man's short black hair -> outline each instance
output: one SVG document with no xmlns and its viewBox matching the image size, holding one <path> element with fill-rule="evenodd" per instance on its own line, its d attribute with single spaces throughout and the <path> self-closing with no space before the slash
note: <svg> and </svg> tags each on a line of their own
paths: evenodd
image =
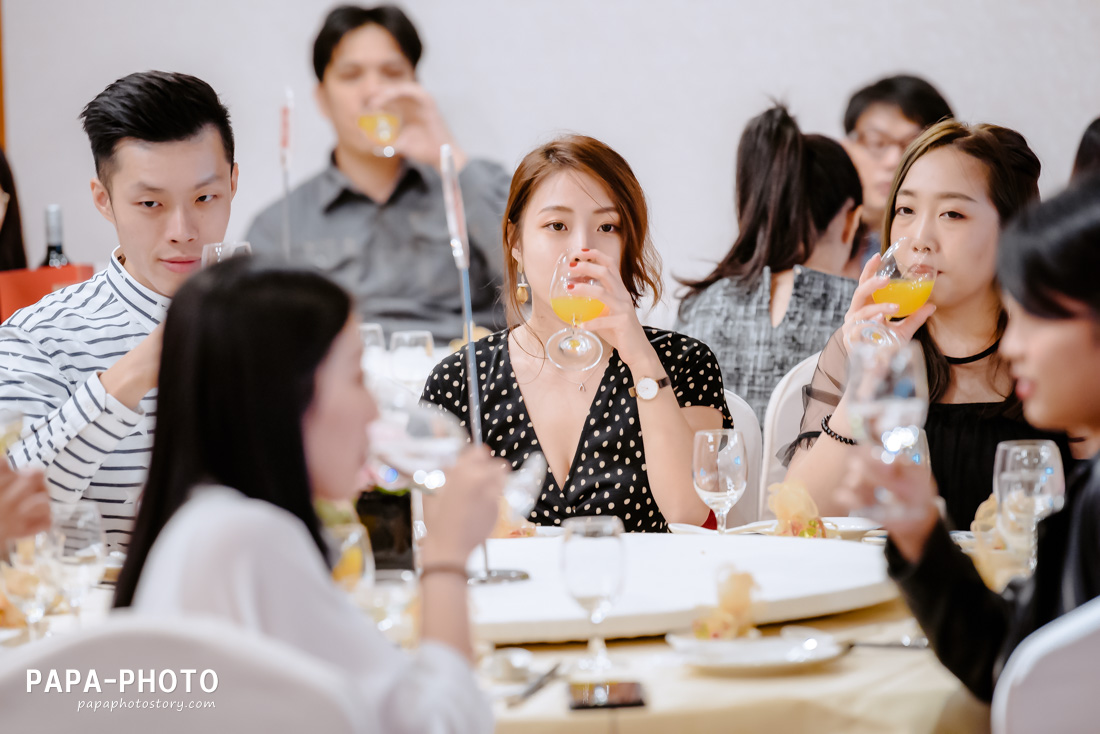
<svg viewBox="0 0 1100 734">
<path fill-rule="evenodd" d="M 401 9 L 392 5 L 381 5 L 373 8 L 345 5 L 333 9 L 327 16 L 315 40 L 313 50 L 313 66 L 318 81 L 322 81 L 336 47 L 346 34 L 368 24 L 376 24 L 388 32 L 395 40 L 402 53 L 415 70 L 424 49 L 415 26 Z"/>
<path fill-rule="evenodd" d="M 206 82 L 186 74 L 157 71 L 147 71 L 128 75 L 111 84 L 86 105 L 80 116 L 92 147 L 97 175 L 105 184 L 110 175 L 112 160 L 118 143 L 126 138 L 156 143 L 183 141 L 198 135 L 208 125 L 214 126 L 220 134 L 228 163 L 234 164 L 234 139 L 227 108 L 221 103 L 216 93 Z"/>
<path fill-rule="evenodd" d="M 909 75 L 897 75 L 882 79 L 856 92 L 850 99 L 844 118 L 845 133 L 852 133 L 859 118 L 872 104 L 885 104 L 897 106 L 905 117 L 923 129 L 945 118 L 953 118 L 954 115 L 948 103 L 936 88 L 924 79 Z"/>
</svg>

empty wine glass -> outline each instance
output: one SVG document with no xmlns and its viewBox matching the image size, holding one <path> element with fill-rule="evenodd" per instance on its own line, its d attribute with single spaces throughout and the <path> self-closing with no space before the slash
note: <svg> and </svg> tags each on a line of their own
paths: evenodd
<svg viewBox="0 0 1100 734">
<path fill-rule="evenodd" d="M 550 292 L 551 307 L 557 316 L 568 324 L 566 328 L 554 333 L 549 339 L 546 346 L 547 358 L 556 366 L 565 370 L 583 371 L 591 369 L 598 365 L 602 357 L 603 347 L 599 338 L 591 332 L 576 325 L 591 320 L 601 315 L 606 305 L 596 297 L 575 295 L 572 287 L 578 285 L 596 285 L 596 280 L 576 277 L 570 267 L 573 258 L 566 254 L 559 258 L 552 277 Z"/>
<path fill-rule="evenodd" d="M 434 342 L 432 333 L 426 330 L 395 331 L 391 336 L 390 353 L 391 370 L 393 377 L 410 391 L 419 396 L 427 379 L 435 365 L 436 361 L 433 355 Z"/>
<path fill-rule="evenodd" d="M 744 494 L 747 486 L 747 465 L 744 440 L 740 431 L 731 429 L 697 431 L 695 435 L 693 455 L 693 482 L 698 496 L 716 514 L 718 534 L 726 533 L 726 522 L 728 513 Z"/>
<path fill-rule="evenodd" d="M 370 443 L 369 466 L 379 485 L 388 490 L 415 488 L 430 494 L 441 489 L 446 483 L 445 470 L 454 464 L 460 454 L 467 446 L 469 439 L 465 430 L 453 415 L 438 407 L 420 403 L 416 396 L 394 384 L 383 384 L 374 390 L 379 416 L 369 427 Z"/>
<path fill-rule="evenodd" d="M 99 583 L 103 577 L 107 556 L 106 545 L 100 513 L 96 506 L 87 502 L 70 503 L 52 503 L 51 508 L 53 543 L 53 552 L 46 557 L 53 566 L 55 579 L 74 616 L 75 623 L 79 628 L 83 602 L 89 590 Z"/>
<path fill-rule="evenodd" d="M 544 485 L 548 467 L 546 460 L 541 452 L 532 452 L 522 465 L 511 473 L 506 482 L 503 492 L 503 496 L 511 514 L 513 522 L 519 522 L 527 518 L 532 509 L 535 505 Z"/>
<path fill-rule="evenodd" d="M 35 641 L 41 636 L 39 624 L 58 593 L 49 558 L 55 551 L 50 533 L 44 533 L 8 540 L 7 545 L 8 562 L 0 562 L 0 587 L 9 601 L 21 611 L 26 621 L 29 639 Z"/>
<path fill-rule="evenodd" d="M 997 500 L 997 527 L 1009 548 L 1027 561 L 1029 570 L 1034 571 L 1036 562 L 1036 529 L 1039 521 L 1062 508 L 1064 502 L 1065 484 L 1061 455 L 1056 444 L 1049 440 L 1014 440 L 1000 442 L 997 447 L 994 470 L 994 489 Z"/>
<path fill-rule="evenodd" d="M 618 516 L 600 516 L 571 517 L 563 522 L 562 563 L 563 580 L 569 593 L 588 615 L 594 628 L 588 646 L 590 656 L 578 662 L 578 669 L 592 673 L 607 673 L 612 667 L 603 637 L 598 632 L 598 625 L 605 619 L 623 587 L 626 570 L 626 554 L 622 537 L 623 525 Z"/>
<path fill-rule="evenodd" d="M 373 585 L 370 588 L 368 605 L 370 613 L 380 631 L 385 632 L 393 631 L 394 637 L 399 637 L 401 631 L 405 626 L 407 612 L 410 605 L 416 597 L 418 589 L 418 579 L 413 571 L 402 569 L 384 569 L 376 571 Z"/>
<path fill-rule="evenodd" d="M 402 124 L 401 116 L 392 111 L 380 109 L 367 109 L 358 117 L 357 122 L 359 127 L 373 146 L 372 151 L 374 155 L 387 158 L 396 156 L 396 151 L 393 145 L 400 133 Z"/>
<path fill-rule="evenodd" d="M 858 441 L 875 446 L 880 460 L 886 463 L 902 460 L 927 463 L 927 449 L 921 445 L 922 429 L 928 410 L 928 390 L 923 354 L 915 343 L 853 349 L 850 355 L 848 386 L 846 396 L 853 435 Z M 907 516 L 914 511 L 902 503 L 886 488 L 878 487 L 875 491 L 877 506 L 863 509 L 862 514 L 881 521 L 887 515 L 898 518 Z"/>
<path fill-rule="evenodd" d="M 204 268 L 227 259 L 234 257 L 247 255 L 251 255 L 251 247 L 249 242 L 223 242 L 221 243 L 213 243 L 204 245 L 201 258 L 201 266 Z"/>
</svg>

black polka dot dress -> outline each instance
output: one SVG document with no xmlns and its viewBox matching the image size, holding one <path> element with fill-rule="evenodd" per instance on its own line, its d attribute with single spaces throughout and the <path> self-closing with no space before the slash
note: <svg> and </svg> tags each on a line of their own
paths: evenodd
<svg viewBox="0 0 1100 734">
<path fill-rule="evenodd" d="M 564 488 L 558 487 L 552 473 L 548 471 L 542 491 L 529 519 L 540 525 L 560 525 L 563 520 L 573 516 L 612 514 L 619 516 L 628 532 L 664 532 L 668 526 L 650 491 L 646 467 L 644 441 L 638 417 L 637 400 L 627 392 L 635 384 L 628 368 L 613 350 L 591 406 Z M 509 460 L 514 468 L 520 466 L 533 451 L 542 451 L 510 361 L 507 331 L 500 331 L 474 343 L 481 403 L 483 440 L 494 455 Z M 706 406 L 721 410 L 727 429 L 733 425 L 725 400 L 720 369 L 712 351 L 703 343 L 680 334 L 646 327 L 645 331 L 671 381 L 671 386 L 681 407 Z M 441 361 L 430 375 L 421 399 L 446 408 L 466 425 L 468 394 L 466 378 L 466 348 Z"/>
</svg>

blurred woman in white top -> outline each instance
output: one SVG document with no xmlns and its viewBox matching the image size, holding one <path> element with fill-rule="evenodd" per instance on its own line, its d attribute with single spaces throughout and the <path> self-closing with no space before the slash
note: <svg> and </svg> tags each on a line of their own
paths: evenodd
<svg viewBox="0 0 1100 734">
<path fill-rule="evenodd" d="M 330 579 L 331 559 L 312 505 L 315 498 L 346 500 L 356 496 L 368 448 L 366 427 L 378 414 L 360 368 L 361 346 L 350 296 L 319 274 L 269 267 L 259 260 L 239 257 L 198 273 L 180 289 L 167 315 L 159 380 L 159 415 L 149 478 L 115 599 L 115 607 L 132 606 L 144 615 L 218 615 L 310 653 L 352 677 L 361 696 L 365 729 L 382 732 L 490 732 L 493 727 L 491 710 L 474 680 L 464 565 L 469 554 L 492 530 L 505 474 L 501 463 L 482 450 L 469 450 L 448 474 L 447 492 L 424 506 L 430 533 L 422 548 L 422 620 L 420 649 L 410 655 L 392 646 Z"/>
</svg>

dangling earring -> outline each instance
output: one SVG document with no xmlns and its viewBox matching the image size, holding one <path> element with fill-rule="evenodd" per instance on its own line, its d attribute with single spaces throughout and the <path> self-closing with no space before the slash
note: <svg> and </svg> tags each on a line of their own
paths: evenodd
<svg viewBox="0 0 1100 734">
<path fill-rule="evenodd" d="M 516 299 L 520 305 L 525 304 L 529 301 L 529 289 L 530 287 L 523 270 L 519 270 L 517 275 L 516 286 Z"/>
</svg>

